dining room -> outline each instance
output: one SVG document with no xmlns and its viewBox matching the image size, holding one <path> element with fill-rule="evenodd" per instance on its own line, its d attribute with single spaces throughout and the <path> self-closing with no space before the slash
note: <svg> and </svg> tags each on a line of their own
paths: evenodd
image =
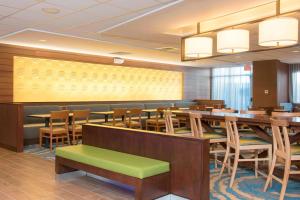
<svg viewBox="0 0 300 200">
<path fill-rule="evenodd" d="M 231 199 L 254 199 L 287 200 L 300 199 L 300 55 L 299 34 L 300 0 L 211 0 L 103 0 L 68 0 L 64 1 L 50 0 L 0 1 L 0 102 L 0 200 L 55 199 L 63 200 L 76 199 L 90 200 L 95 199 L 119 200 L 136 199 L 182 200 Z"/>
</svg>

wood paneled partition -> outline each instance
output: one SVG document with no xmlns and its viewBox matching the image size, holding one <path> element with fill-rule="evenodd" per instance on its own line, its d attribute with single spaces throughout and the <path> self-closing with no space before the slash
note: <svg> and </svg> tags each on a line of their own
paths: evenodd
<svg viewBox="0 0 300 200">
<path fill-rule="evenodd" d="M 23 150 L 23 131 L 24 133 L 23 126 L 23 104 L 22 104 L 0 103 L 0 146 L 17 152 L 22 152 Z"/>
</svg>

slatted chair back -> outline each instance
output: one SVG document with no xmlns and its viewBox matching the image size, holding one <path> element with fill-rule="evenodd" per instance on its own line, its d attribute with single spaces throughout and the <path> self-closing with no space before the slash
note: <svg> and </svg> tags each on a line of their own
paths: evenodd
<svg viewBox="0 0 300 200">
<path fill-rule="evenodd" d="M 128 109 L 128 115 L 127 113 L 128 119 L 128 127 L 131 127 L 131 124 L 133 120 L 132 118 L 135 117 L 139 118 L 137 120 L 140 124 L 141 127 L 142 125 L 142 119 L 141 119 L 143 111 L 141 110 L 143 109 L 137 108 L 130 108 L 132 109 Z"/>
<path fill-rule="evenodd" d="M 164 113 L 165 119 L 166 129 L 166 133 L 169 134 L 175 134 L 175 133 L 172 120 L 172 112 L 169 110 L 165 110 Z"/>
<path fill-rule="evenodd" d="M 231 116 L 225 116 L 225 123 L 227 135 L 227 144 L 231 146 L 233 146 L 237 148 L 240 146 L 239 134 L 238 132 L 237 121 L 237 117 Z"/>
<path fill-rule="evenodd" d="M 273 139 L 273 143 L 274 153 L 281 157 L 288 159 L 290 158 L 290 142 L 288 132 L 288 128 L 289 124 L 287 120 L 284 120 L 274 119 L 272 117 L 271 122 Z"/>
<path fill-rule="evenodd" d="M 193 136 L 198 138 L 203 137 L 203 131 L 201 121 L 202 116 L 201 113 L 191 113 L 193 112 L 189 113 L 191 126 L 192 134 Z"/>
<path fill-rule="evenodd" d="M 190 105 L 189 108 L 189 110 L 199 110 L 199 105 Z"/>
<path fill-rule="evenodd" d="M 126 118 L 127 114 L 127 109 L 123 108 L 115 108 L 117 109 L 113 109 L 113 113 L 112 115 L 113 121 L 113 125 L 114 127 L 116 123 L 116 119 L 118 118 L 120 118 L 123 120 L 121 121 L 125 123 Z"/>
<path fill-rule="evenodd" d="M 76 120 L 85 120 L 85 123 L 88 123 L 89 122 L 90 110 L 74 110 L 73 113 L 72 121 L 75 125 Z"/>
<path fill-rule="evenodd" d="M 51 111 L 50 114 L 50 129 L 53 129 L 54 126 L 57 126 L 53 123 L 57 121 L 63 122 L 66 129 L 68 129 L 69 119 L 69 110 L 63 110 L 61 111 Z"/>
</svg>

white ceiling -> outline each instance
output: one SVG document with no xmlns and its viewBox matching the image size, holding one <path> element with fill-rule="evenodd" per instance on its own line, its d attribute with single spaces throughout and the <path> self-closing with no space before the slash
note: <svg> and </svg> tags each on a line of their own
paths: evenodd
<svg viewBox="0 0 300 200">
<path fill-rule="evenodd" d="M 225 65 L 229 65 L 264 59 L 278 59 L 288 62 L 300 62 L 300 54 L 295 53 L 291 53 L 295 49 L 283 49 L 270 52 L 250 53 L 238 55 L 226 56 L 194 62 L 181 63 L 178 51 L 170 52 L 159 51 L 155 48 L 168 47 L 180 48 L 180 34 L 194 32 L 196 22 L 210 19 L 230 13 L 249 8 L 272 1 L 272 0 L 179 0 L 65 0 L 0 0 L 0 42 L 4 43 L 85 53 L 97 55 L 105 55 L 114 56 L 109 53 L 116 52 L 130 52 L 131 54 L 122 57 L 161 62 L 168 63 L 181 64 L 187 66 L 207 67 Z M 42 10 L 46 8 L 55 8 L 59 9 L 59 13 L 55 14 L 48 14 Z M 282 0 L 285 1 L 300 1 L 298 0 Z"/>
</svg>

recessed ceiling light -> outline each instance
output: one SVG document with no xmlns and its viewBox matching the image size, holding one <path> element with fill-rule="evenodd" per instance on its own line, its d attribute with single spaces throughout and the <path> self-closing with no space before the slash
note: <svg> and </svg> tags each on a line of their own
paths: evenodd
<svg viewBox="0 0 300 200">
<path fill-rule="evenodd" d="M 40 39 L 39 42 L 46 42 L 48 41 L 44 39 Z"/>
<path fill-rule="evenodd" d="M 48 14 L 56 14 L 60 13 L 60 9 L 52 7 L 47 7 L 49 8 L 42 8 L 42 11 Z"/>
<path fill-rule="evenodd" d="M 300 51 L 298 50 L 295 50 L 291 52 L 295 53 L 299 53 Z"/>
</svg>

